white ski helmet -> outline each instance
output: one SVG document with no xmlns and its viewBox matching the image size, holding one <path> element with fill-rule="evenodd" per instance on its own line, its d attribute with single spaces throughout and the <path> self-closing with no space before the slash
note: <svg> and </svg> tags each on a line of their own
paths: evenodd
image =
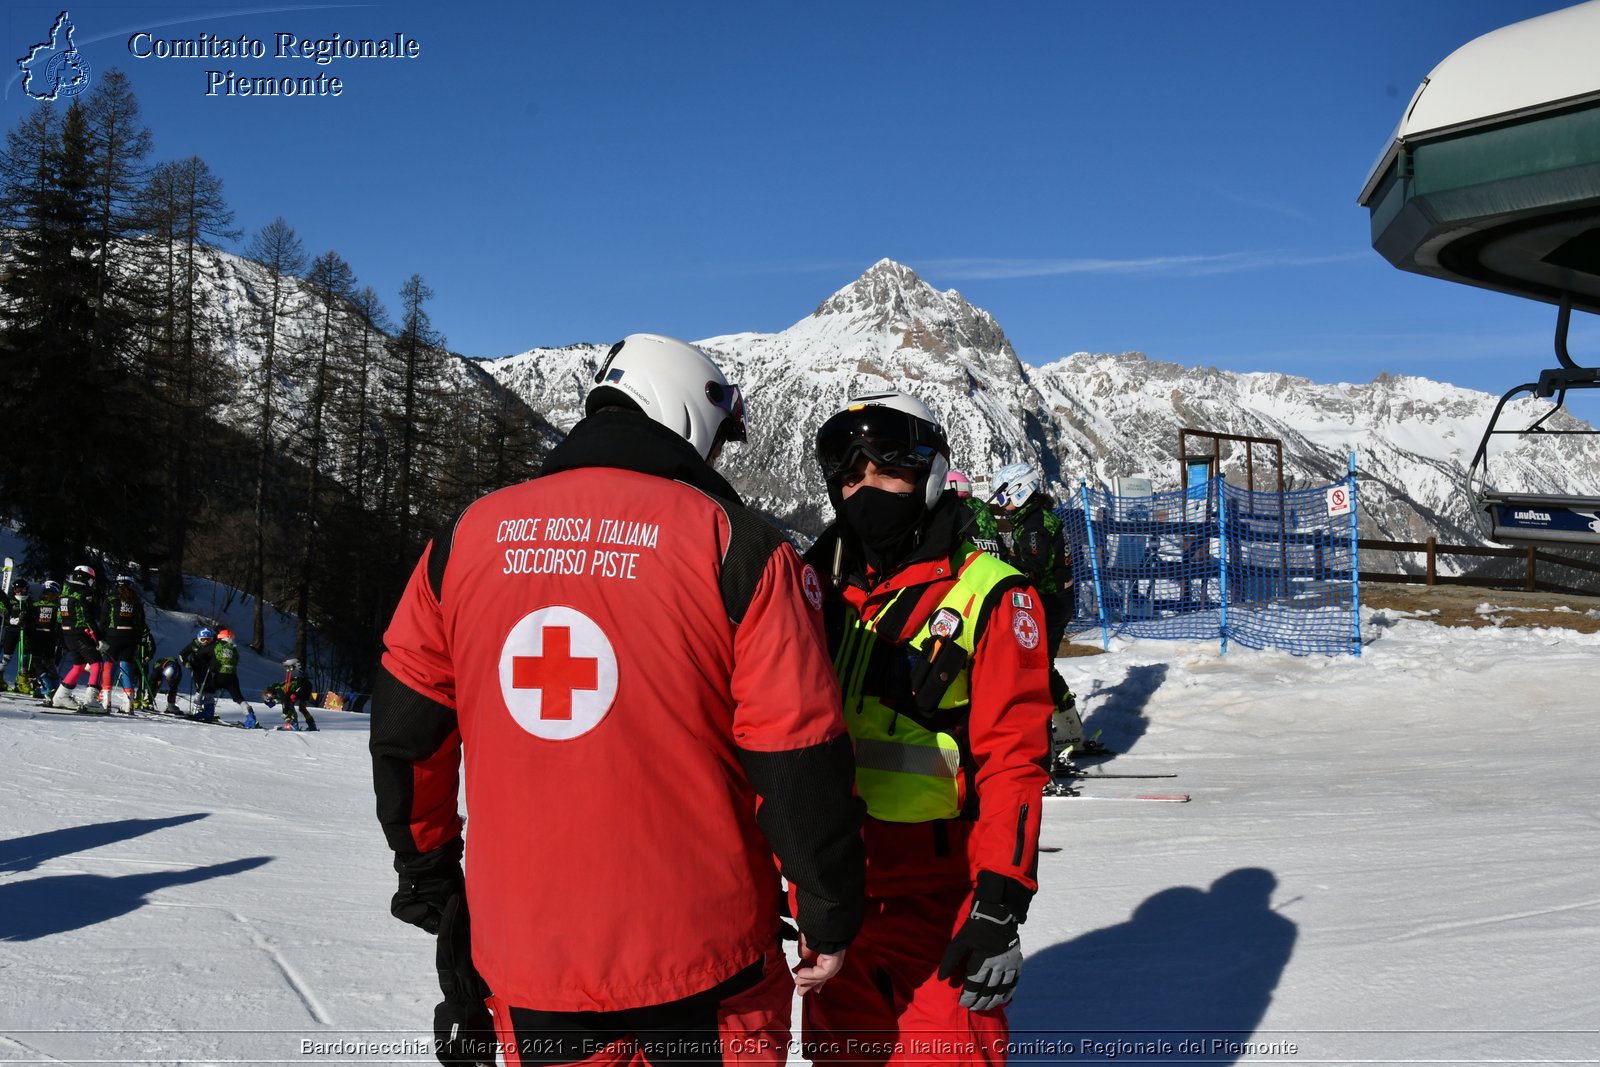
<svg viewBox="0 0 1600 1067">
<path fill-rule="evenodd" d="M 1021 506 L 1043 487 L 1040 473 L 1033 465 L 1025 462 L 1018 462 L 1003 466 L 991 475 L 990 502 L 1000 506 Z"/>
<path fill-rule="evenodd" d="M 903 392 L 893 390 L 853 397 L 817 430 L 816 454 L 832 496 L 837 493 L 838 479 L 850 466 L 858 453 L 864 453 L 879 464 L 897 466 L 918 472 L 925 508 L 932 510 L 944 491 L 949 465 L 949 448 L 945 433 L 933 412 L 920 399 Z"/>
<path fill-rule="evenodd" d="M 586 415 L 619 398 L 685 438 L 704 460 L 722 440 L 746 440 L 743 397 L 738 387 L 729 383 L 719 367 L 700 348 L 677 339 L 655 334 L 632 334 L 613 345 L 597 372 L 585 403 Z"/>
<path fill-rule="evenodd" d="M 89 565 L 78 565 L 72 570 L 68 580 L 70 584 L 88 586 L 93 585 L 97 579 L 97 572 Z"/>
</svg>

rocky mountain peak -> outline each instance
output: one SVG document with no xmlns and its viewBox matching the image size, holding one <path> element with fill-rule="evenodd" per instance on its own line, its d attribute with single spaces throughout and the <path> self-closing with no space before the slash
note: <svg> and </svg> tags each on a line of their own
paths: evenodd
<svg viewBox="0 0 1600 1067">
<path fill-rule="evenodd" d="M 973 306 L 956 289 L 938 291 L 910 268 L 886 257 L 873 264 L 858 278 L 819 304 L 811 319 L 848 318 L 853 329 L 886 331 L 899 337 L 898 347 L 919 349 L 935 356 L 948 356 L 963 350 L 1003 354 L 1014 361 L 1015 354 L 996 320 L 989 313 Z"/>
<path fill-rule="evenodd" d="M 908 267 L 886 258 L 873 264 L 857 279 L 839 290 L 819 305 L 813 316 L 838 315 L 865 315 L 875 317 L 882 326 L 908 322 L 918 311 L 936 308 L 942 303 L 941 294 Z"/>
</svg>

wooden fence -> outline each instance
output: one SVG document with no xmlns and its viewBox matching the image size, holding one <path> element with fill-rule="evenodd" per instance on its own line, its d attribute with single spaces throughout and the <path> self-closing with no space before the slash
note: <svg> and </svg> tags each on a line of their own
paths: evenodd
<svg viewBox="0 0 1600 1067">
<path fill-rule="evenodd" d="M 1383 573 L 1363 569 L 1360 576 L 1362 581 L 1399 583 L 1450 584 L 1498 588 L 1520 588 L 1526 591 L 1546 591 L 1572 595 L 1597 596 L 1596 589 L 1582 589 L 1539 580 L 1536 566 L 1540 562 L 1600 573 L 1600 564 L 1530 546 L 1524 548 L 1471 546 L 1440 544 L 1431 535 L 1425 542 L 1401 542 L 1362 538 L 1357 541 L 1358 549 L 1419 553 L 1425 556 L 1425 574 Z M 1437 574 L 1437 558 L 1440 554 L 1523 559 L 1525 564 L 1521 581 L 1483 576 Z"/>
</svg>

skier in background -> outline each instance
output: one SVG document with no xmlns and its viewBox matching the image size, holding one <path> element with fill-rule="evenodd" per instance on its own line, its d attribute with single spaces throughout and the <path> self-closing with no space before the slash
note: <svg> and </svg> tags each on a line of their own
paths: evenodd
<svg viewBox="0 0 1600 1067">
<path fill-rule="evenodd" d="M 16 659 L 18 663 L 13 691 L 20 693 L 31 692 L 31 688 L 25 688 L 24 653 L 27 645 L 23 639 L 31 601 L 29 583 L 19 578 L 13 582 L 10 593 L 0 600 L 0 692 L 6 689 L 5 672 L 12 659 Z"/>
<path fill-rule="evenodd" d="M 149 674 L 146 703 L 154 710 L 158 695 L 165 689 L 166 699 L 163 711 L 168 714 L 176 715 L 181 713 L 176 698 L 183 676 L 183 662 L 178 656 L 163 658 L 153 666 Z"/>
<path fill-rule="evenodd" d="M 926 404 L 903 392 L 886 392 L 852 399 L 817 430 L 815 450 L 837 518 L 805 556 L 824 573 L 824 620 L 843 692 L 844 716 L 856 748 L 858 792 L 866 803 L 867 918 L 838 978 L 802 1002 L 804 1055 L 822 1065 L 936 1062 L 1004 1064 L 1008 1026 L 1004 1008 L 1017 986 L 1022 961 L 1018 929 L 1036 890 L 1036 856 L 1051 707 L 1040 601 L 1024 574 L 972 543 L 970 510 L 946 488 L 949 448 L 944 430 Z M 889 1050 L 919 1041 L 938 1042 L 949 1051 L 923 1055 Z"/>
<path fill-rule="evenodd" d="M 212 677 L 216 670 L 216 632 L 208 627 L 202 627 L 195 636 L 178 654 L 179 660 L 188 668 L 191 678 L 192 705 L 191 714 L 202 721 L 208 721 L 214 717 L 214 708 L 207 705 L 215 703 L 208 696 L 212 687 Z M 198 707 L 192 706 L 197 701 L 201 702 Z M 172 703 L 169 695 L 169 708 Z"/>
<path fill-rule="evenodd" d="M 107 705 L 127 712 L 132 709 L 135 690 L 143 687 L 143 662 L 139 657 L 140 644 L 149 637 L 143 602 L 132 577 L 126 574 L 115 577 L 113 596 L 107 610 L 105 636 L 107 661 L 102 667 L 109 696 Z M 110 668 L 115 664 L 115 677 L 111 677 Z M 132 665 L 138 663 L 140 668 L 136 671 Z"/>
<path fill-rule="evenodd" d="M 264 702 L 270 707 L 281 703 L 285 727 L 289 729 L 300 729 L 298 724 L 300 715 L 305 718 L 305 731 L 317 731 L 318 727 L 310 712 L 311 686 L 304 673 L 301 661 L 295 657 L 284 660 L 285 676 L 282 682 L 274 683 L 263 692 Z"/>
<path fill-rule="evenodd" d="M 101 662 L 107 649 L 96 621 L 98 615 L 95 591 L 96 571 L 88 565 L 79 565 L 73 569 L 61 591 L 57 619 L 63 649 L 72 659 L 72 665 L 63 677 L 51 700 L 53 706 L 65 709 L 90 710 L 100 705 Z M 87 698 L 81 702 L 75 698 L 77 681 L 85 676 L 87 680 Z"/>
<path fill-rule="evenodd" d="M 19 685 L 24 668 L 34 696 L 46 699 L 57 684 L 61 637 L 58 622 L 60 607 L 60 584 L 52 580 L 46 580 L 42 585 L 39 597 L 33 601 L 28 616 L 26 633 L 23 639 L 27 662 L 19 670 Z"/>
<path fill-rule="evenodd" d="M 998 557 L 1004 559 L 1004 550 L 1000 541 L 997 522 L 988 504 L 974 494 L 971 480 L 964 472 L 952 469 L 946 477 L 946 489 L 954 493 L 973 514 L 965 534 L 967 539 L 980 549 Z"/>
<path fill-rule="evenodd" d="M 990 502 L 995 509 L 1006 559 L 1034 581 L 1042 599 L 1046 620 L 1046 640 L 1051 659 L 1051 692 L 1056 708 L 1051 728 L 1053 742 L 1050 763 L 1053 778 L 1071 773 L 1071 755 L 1092 755 L 1106 750 L 1100 742 L 1086 739 L 1075 696 L 1053 663 L 1077 606 L 1070 551 L 1066 548 L 1062 520 L 1054 513 L 1053 500 L 1044 489 L 1041 472 L 1031 463 L 1019 462 L 1000 467 L 991 477 Z"/>
<path fill-rule="evenodd" d="M 239 655 L 234 634 L 231 629 L 223 628 L 217 632 L 213 655 L 214 668 L 207 691 L 208 711 L 214 716 L 215 693 L 222 692 L 229 696 L 235 703 L 244 707 L 249 725 L 254 725 L 253 707 L 244 699 L 237 674 Z"/>
</svg>

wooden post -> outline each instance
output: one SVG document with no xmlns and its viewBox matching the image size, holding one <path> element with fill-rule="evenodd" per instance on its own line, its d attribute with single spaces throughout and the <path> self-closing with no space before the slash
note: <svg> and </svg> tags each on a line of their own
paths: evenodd
<svg viewBox="0 0 1600 1067">
<path fill-rule="evenodd" d="M 1426 585 L 1433 586 L 1436 582 L 1436 553 L 1437 543 L 1435 535 L 1430 535 L 1426 541 Z"/>
<path fill-rule="evenodd" d="M 1526 547 L 1526 573 L 1525 590 L 1531 592 L 1536 591 L 1536 549 L 1532 544 Z"/>
</svg>

